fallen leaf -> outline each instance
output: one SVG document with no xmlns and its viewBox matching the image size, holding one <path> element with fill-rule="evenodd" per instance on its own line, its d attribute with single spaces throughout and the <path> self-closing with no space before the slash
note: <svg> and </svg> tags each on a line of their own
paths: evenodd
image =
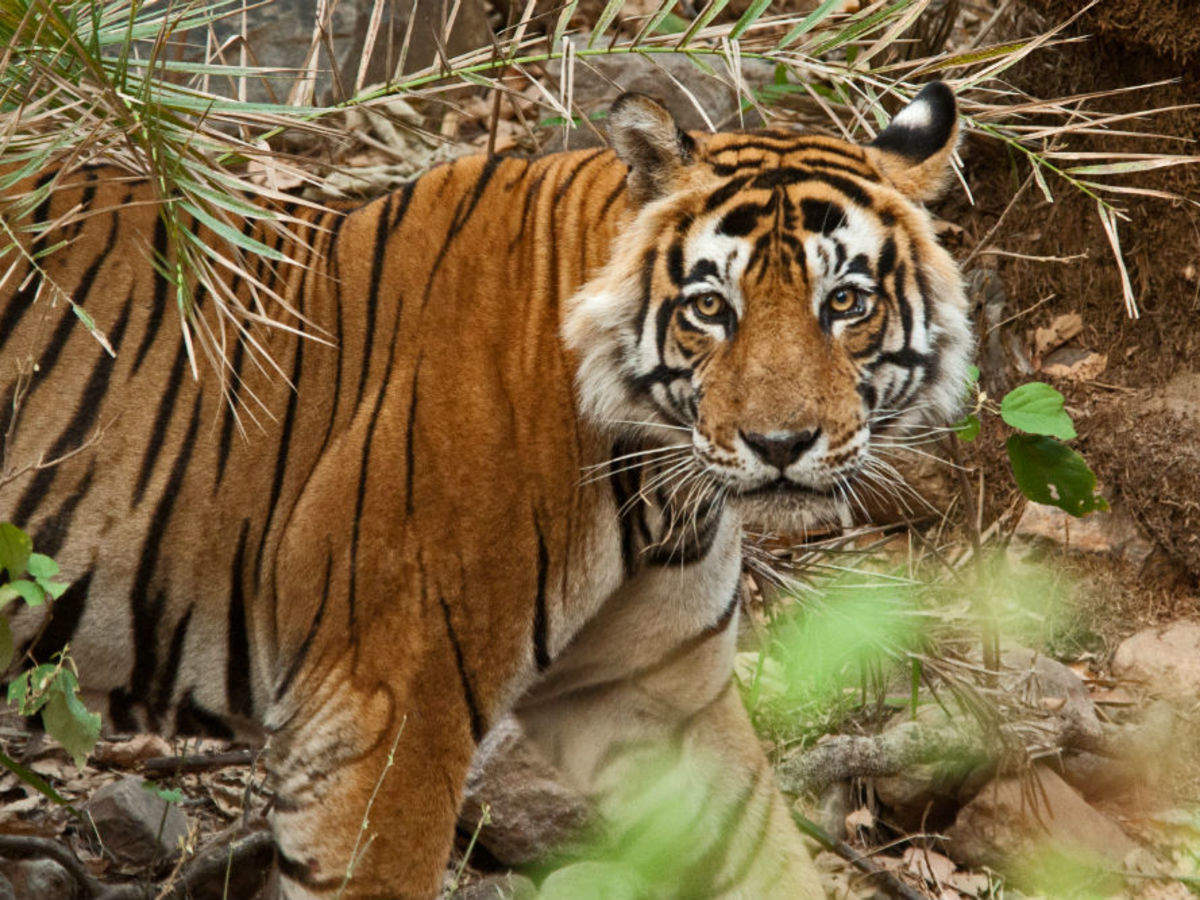
<svg viewBox="0 0 1200 900">
<path fill-rule="evenodd" d="M 932 884 L 939 885 L 949 877 L 957 867 L 955 863 L 947 857 L 934 851 L 916 847 L 910 847 L 905 850 L 902 860 L 907 871 L 924 879 Z"/>
<path fill-rule="evenodd" d="M 980 873 L 959 871 L 951 874 L 947 880 L 955 889 L 966 895 L 980 897 L 987 896 L 991 886 L 991 881 L 988 876 Z"/>
<path fill-rule="evenodd" d="M 848 834 L 853 834 L 856 829 L 861 828 L 866 830 L 874 827 L 875 823 L 875 817 L 869 808 L 865 807 L 861 807 L 848 814 L 845 818 L 845 829 Z"/>
<path fill-rule="evenodd" d="M 161 737 L 156 735 L 140 734 L 123 741 L 113 742 L 103 741 L 97 744 L 91 755 L 92 762 L 96 764 L 127 768 L 136 766 L 145 760 L 154 757 L 171 755 L 172 751 L 169 743 Z"/>
<path fill-rule="evenodd" d="M 1048 326 L 1036 328 L 1033 336 L 1034 356 L 1040 358 L 1046 353 L 1061 346 L 1081 332 L 1083 324 L 1081 315 L 1075 313 L 1068 313 L 1054 318 Z"/>
<path fill-rule="evenodd" d="M 1108 355 L 1090 351 L 1064 348 L 1052 353 L 1045 358 L 1040 368 L 1042 372 L 1051 377 L 1079 381 L 1087 381 L 1096 379 L 1107 369 Z"/>
</svg>

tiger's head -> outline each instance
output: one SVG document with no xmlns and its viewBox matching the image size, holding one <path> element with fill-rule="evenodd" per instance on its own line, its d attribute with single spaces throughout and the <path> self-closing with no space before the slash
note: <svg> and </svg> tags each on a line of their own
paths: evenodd
<svg viewBox="0 0 1200 900">
<path fill-rule="evenodd" d="M 934 198 L 947 178 L 959 131 L 954 96 L 944 84 L 928 84 L 869 146 L 786 131 L 688 136 L 665 108 L 645 95 L 625 94 L 611 107 L 608 131 L 617 156 L 628 166 L 627 188 L 634 211 L 605 268 L 570 300 L 564 324 L 565 341 L 578 360 L 577 389 L 583 416 L 602 429 L 688 452 L 684 467 L 729 498 L 738 498 L 756 519 L 780 522 L 781 510 L 799 512 L 804 522 L 842 512 L 848 486 L 881 464 L 872 449 L 895 433 L 921 423 L 946 422 L 957 412 L 973 344 L 958 267 L 936 240 L 924 201 Z"/>
</svg>

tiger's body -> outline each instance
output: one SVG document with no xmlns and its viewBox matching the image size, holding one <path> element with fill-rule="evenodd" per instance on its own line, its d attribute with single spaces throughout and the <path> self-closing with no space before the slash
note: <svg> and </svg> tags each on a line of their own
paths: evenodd
<svg viewBox="0 0 1200 900">
<path fill-rule="evenodd" d="M 7 379 L 22 358 L 38 362 L 14 429 L 5 397 L 6 468 L 64 454 L 102 427 L 101 439 L 52 468 L 32 468 L 0 488 L 0 517 L 30 531 L 36 550 L 56 557 L 73 584 L 49 612 L 23 608 L 13 618 L 19 648 L 41 662 L 69 641 L 89 698 L 114 729 L 265 735 L 282 892 L 287 896 L 346 896 L 430 896 L 438 890 L 473 749 L 497 720 L 512 710 L 553 763 L 601 803 L 624 777 L 625 749 L 656 742 L 719 764 L 693 874 L 678 895 L 821 896 L 820 888 L 731 682 L 743 506 L 793 506 L 801 518 L 833 510 L 832 491 L 798 486 L 802 502 L 778 500 L 772 485 L 741 505 L 706 481 L 671 482 L 672 447 L 713 399 L 763 417 L 754 403 L 776 403 L 818 418 L 816 445 L 853 430 L 836 373 L 855 373 L 854 405 L 867 404 L 859 362 L 758 390 L 751 374 L 689 394 L 684 385 L 715 358 L 663 308 L 697 264 L 679 234 L 704 215 L 722 215 L 763 194 L 754 181 L 775 170 L 795 177 L 763 185 L 771 198 L 816 185 L 823 205 L 741 214 L 726 231 L 747 247 L 761 217 L 776 217 L 776 238 L 809 229 L 827 237 L 831 222 L 798 221 L 837 206 L 892 221 L 891 260 L 888 315 L 879 336 L 858 338 L 857 354 L 884 354 L 870 412 L 929 405 L 945 413 L 968 350 L 956 273 L 884 162 L 846 143 L 781 134 L 690 137 L 686 171 L 664 195 L 659 164 L 646 161 L 634 120 L 616 150 L 576 151 L 537 160 L 461 158 L 350 214 L 313 215 L 280 250 L 303 264 L 258 271 L 304 319 L 299 336 L 280 329 L 254 331 L 294 386 L 253 364 L 240 344 L 229 353 L 242 410 L 261 410 L 244 438 L 211 372 L 193 380 L 165 283 L 146 261 L 146 245 L 165 246 L 149 186 L 92 170 L 74 173 L 34 215 L 49 222 L 79 202 L 94 210 L 45 270 L 89 312 L 117 352 L 110 358 L 63 304 L 32 303 L 39 278 L 15 275 L 0 290 L 0 360 Z M 790 240 L 730 268 L 761 268 L 766 284 L 804 284 Z M 703 438 L 706 453 L 732 452 L 720 427 Z M 358 834 L 371 796 L 371 841 Z M 797 357 L 776 333 L 787 366 Z"/>
</svg>

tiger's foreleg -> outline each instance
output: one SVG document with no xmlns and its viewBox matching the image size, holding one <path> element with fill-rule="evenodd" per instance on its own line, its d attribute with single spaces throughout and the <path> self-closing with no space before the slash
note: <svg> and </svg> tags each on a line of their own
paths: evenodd
<svg viewBox="0 0 1200 900">
<path fill-rule="evenodd" d="M 732 596 L 737 574 L 719 579 L 726 598 L 702 613 L 690 604 L 676 570 L 660 584 L 643 584 L 641 591 L 620 599 L 582 634 L 574 659 L 564 656 L 541 691 L 535 690 L 517 712 L 530 739 L 580 788 L 594 798 L 603 817 L 612 824 L 612 845 L 600 851 L 617 858 L 653 859 L 651 894 L 680 897 L 819 898 L 825 895 L 731 678 L 738 607 Z M 628 661 L 613 669 L 613 660 Z M 673 632 L 671 644 L 662 637 Z"/>
</svg>

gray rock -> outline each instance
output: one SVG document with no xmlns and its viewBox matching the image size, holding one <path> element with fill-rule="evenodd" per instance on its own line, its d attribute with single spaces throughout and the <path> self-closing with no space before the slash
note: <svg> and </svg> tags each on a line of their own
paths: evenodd
<svg viewBox="0 0 1200 900">
<path fill-rule="evenodd" d="M 1031 786 L 1016 778 L 997 780 L 986 786 L 961 810 L 948 833 L 947 854 L 964 867 L 986 866 L 1010 873 L 1019 870 L 1047 848 L 1053 847 L 1063 852 L 1082 854 L 1104 860 L 1119 868 L 1126 856 L 1138 846 L 1109 818 L 1085 802 L 1079 794 L 1049 769 L 1040 766 L 1033 769 L 1032 777 L 1037 783 Z"/>
<path fill-rule="evenodd" d="M 177 806 L 168 803 L 144 787 L 143 779 L 130 776 L 100 788 L 85 805 L 84 811 L 91 819 L 104 847 L 122 862 L 139 865 L 171 857 L 178 852 L 180 839 L 188 833 L 187 818 Z"/>
<path fill-rule="evenodd" d="M 246 41 L 251 51 L 250 64 L 288 70 L 272 76 L 247 80 L 248 99 L 257 102 L 284 102 L 308 56 L 312 41 L 317 5 L 311 0 L 277 0 L 253 6 L 247 12 Z M 314 95 L 318 103 L 340 100 L 352 93 L 375 0 L 344 0 L 335 4 L 328 26 L 329 43 L 322 41 L 317 53 Z M 394 73 L 414 4 L 410 2 L 387 3 L 379 32 L 363 84 L 383 82 Z M 403 72 L 412 72 L 429 66 L 437 60 L 437 43 L 433 35 L 441 32 L 444 3 L 439 0 L 416 0 L 415 21 Z M 444 46 L 449 56 L 491 46 L 491 32 L 480 0 L 463 0 Z M 213 24 L 218 41 L 226 41 L 241 33 L 240 15 L 221 19 Z M 228 63 L 238 62 L 237 49 L 225 55 Z M 202 47 L 205 36 L 188 36 Z M 334 57 L 331 64 L 328 47 L 332 46 Z"/>
<path fill-rule="evenodd" d="M 1121 677 L 1146 683 L 1151 692 L 1167 697 L 1190 702 L 1200 696 L 1200 621 L 1179 620 L 1164 626 L 1158 626 L 1141 631 L 1128 638 L 1118 646 L 1112 662 L 1113 672 Z"/>
<path fill-rule="evenodd" d="M 1077 742 L 1081 744 L 1098 743 L 1103 735 L 1100 722 L 1086 686 L 1078 674 L 1060 662 L 1028 648 L 1014 647 L 1003 651 L 1002 660 L 1004 671 L 999 679 L 1001 688 L 1020 697 L 1031 705 L 1041 707 L 1053 713 L 1070 724 Z"/>
<path fill-rule="evenodd" d="M 62 866 L 50 859 L 40 858 L 22 860 L 0 861 L 0 900 L 50 900 L 71 900 L 77 895 L 75 882 Z"/>
<path fill-rule="evenodd" d="M 761 119 L 751 110 L 739 121 L 740 97 L 724 79 L 710 75 L 682 56 L 658 54 L 653 57 L 630 54 L 617 57 L 593 57 L 577 62 L 574 71 L 572 98 L 579 109 L 590 115 L 606 108 L 623 91 L 636 91 L 659 98 L 671 111 L 684 130 L 710 131 L 709 122 L 718 130 L 761 126 Z M 754 60 L 743 60 L 743 81 L 751 86 L 770 82 L 773 70 L 770 65 Z M 600 140 L 590 128 L 584 127 L 570 130 L 566 145 L 571 149 L 600 145 Z M 560 61 L 552 61 L 546 65 L 551 84 L 558 85 L 562 69 Z M 561 134 L 547 145 L 547 150 L 564 149 Z"/>
<path fill-rule="evenodd" d="M 479 748 L 467 781 L 461 817 L 464 828 L 470 832 L 477 828 L 485 803 L 489 810 L 489 823 L 480 830 L 479 841 L 497 860 L 507 865 L 517 865 L 542 859 L 552 850 L 581 839 L 594 819 L 592 807 L 583 795 L 566 784 L 559 773 L 525 738 L 516 720 L 507 718 L 494 727 Z"/>
<path fill-rule="evenodd" d="M 514 873 L 500 875 L 488 876 L 458 890 L 451 895 L 452 900 L 534 900 L 538 892 L 532 880 L 525 876 Z"/>
</svg>

